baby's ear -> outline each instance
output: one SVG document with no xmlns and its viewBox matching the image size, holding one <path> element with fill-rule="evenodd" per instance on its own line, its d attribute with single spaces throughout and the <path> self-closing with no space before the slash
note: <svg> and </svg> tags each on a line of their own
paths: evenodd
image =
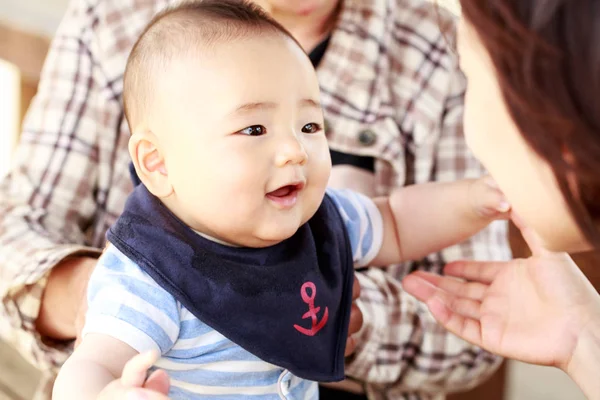
<svg viewBox="0 0 600 400">
<path fill-rule="evenodd" d="M 160 146 L 157 136 L 150 131 L 139 131 L 132 134 L 129 141 L 129 151 L 137 174 L 142 182 L 151 193 L 160 198 L 164 198 L 172 194 L 173 190 L 168 178 L 168 174 L 165 163 L 164 154 Z"/>
</svg>

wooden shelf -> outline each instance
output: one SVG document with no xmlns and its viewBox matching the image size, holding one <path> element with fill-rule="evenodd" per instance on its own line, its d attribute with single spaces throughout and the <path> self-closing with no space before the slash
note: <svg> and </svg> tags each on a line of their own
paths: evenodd
<svg viewBox="0 0 600 400">
<path fill-rule="evenodd" d="M 4 24 L 0 24 L 0 57 L 18 67 L 24 81 L 37 84 L 46 55 L 49 47 L 50 39 L 46 37 L 24 31 Z"/>
</svg>

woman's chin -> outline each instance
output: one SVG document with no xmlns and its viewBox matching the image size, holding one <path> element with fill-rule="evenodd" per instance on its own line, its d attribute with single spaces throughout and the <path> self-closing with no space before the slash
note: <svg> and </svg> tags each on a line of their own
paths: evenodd
<svg viewBox="0 0 600 400">
<path fill-rule="evenodd" d="M 581 253 L 595 250 L 593 246 L 588 242 L 582 234 L 571 234 L 564 232 L 561 234 L 555 234 L 544 237 L 542 236 L 543 247 L 547 250 L 553 252 L 565 252 L 571 254 Z"/>
</svg>

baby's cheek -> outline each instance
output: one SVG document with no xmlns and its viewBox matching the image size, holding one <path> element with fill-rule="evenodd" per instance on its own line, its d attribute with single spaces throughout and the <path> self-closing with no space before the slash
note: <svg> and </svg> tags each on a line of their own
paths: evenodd
<svg viewBox="0 0 600 400">
<path fill-rule="evenodd" d="M 318 185 L 320 187 L 326 186 L 331 174 L 331 169 L 330 165 L 324 163 L 320 163 L 322 164 L 314 165 L 311 169 L 310 175 L 306 178 L 312 180 L 314 184 Z"/>
<path fill-rule="evenodd" d="M 319 151 L 315 152 L 312 157 L 309 153 L 309 168 L 310 174 L 307 178 L 312 180 L 317 183 L 321 186 L 326 186 L 329 180 L 331 172 L 332 167 L 331 160 L 328 147 L 323 148 L 325 149 L 320 148 Z"/>
</svg>

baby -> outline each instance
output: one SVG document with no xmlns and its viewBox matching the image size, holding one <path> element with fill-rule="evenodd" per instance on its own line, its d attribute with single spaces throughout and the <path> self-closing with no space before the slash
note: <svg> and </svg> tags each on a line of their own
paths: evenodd
<svg viewBox="0 0 600 400">
<path fill-rule="evenodd" d="M 109 243 L 89 282 L 89 307 L 82 341 L 61 370 L 54 389 L 55 399 L 182 398 L 317 399 L 317 381 L 334 381 L 344 379 L 344 355 L 352 297 L 353 267 L 393 264 L 423 256 L 470 237 L 493 220 L 505 217 L 509 208 L 498 191 L 485 179 L 411 186 L 373 200 L 353 192 L 326 189 L 331 166 L 316 75 L 308 57 L 291 35 L 253 4 L 229 0 L 210 0 L 182 4 L 158 14 L 145 30 L 130 53 L 124 78 L 124 104 L 131 133 L 129 149 L 140 182 L 127 201 L 123 214 L 107 234 Z M 147 369 L 155 370 L 147 379 Z"/>
</svg>

